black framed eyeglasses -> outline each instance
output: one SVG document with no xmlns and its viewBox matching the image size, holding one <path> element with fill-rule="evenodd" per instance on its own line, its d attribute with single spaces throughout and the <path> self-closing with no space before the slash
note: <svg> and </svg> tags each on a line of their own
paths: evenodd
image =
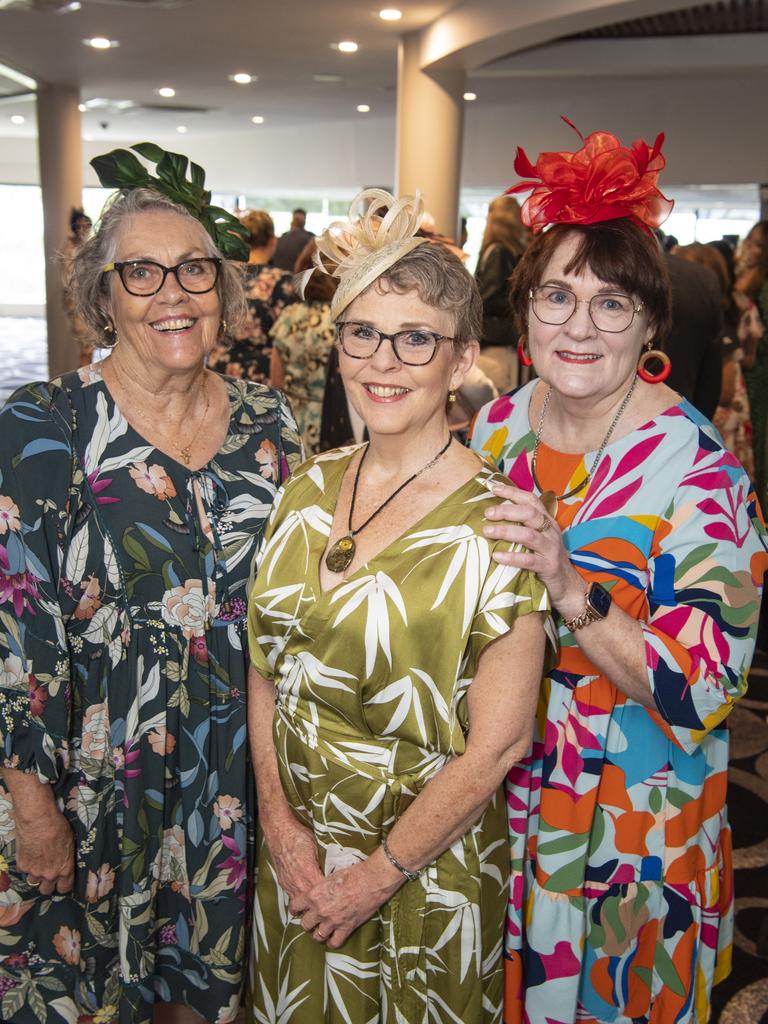
<svg viewBox="0 0 768 1024">
<path fill-rule="evenodd" d="M 168 274 L 172 273 L 181 288 L 191 294 L 203 294 L 211 291 L 217 283 L 222 261 L 217 257 L 201 257 L 183 261 L 175 266 L 168 267 L 151 260 L 133 260 L 107 263 L 101 270 L 106 273 L 113 271 L 117 272 L 124 287 L 129 294 L 136 296 L 152 296 L 161 290 Z"/>
<path fill-rule="evenodd" d="M 534 314 L 540 322 L 550 325 L 561 325 L 567 322 L 574 314 L 579 304 L 583 303 L 588 305 L 589 314 L 593 324 L 598 330 L 608 333 L 621 333 L 630 327 L 636 314 L 642 311 L 643 303 L 636 305 L 631 296 L 618 292 L 600 292 L 587 299 L 578 299 L 574 292 L 561 286 L 545 284 L 529 290 L 529 296 Z"/>
<path fill-rule="evenodd" d="M 358 359 L 371 358 L 377 351 L 384 340 L 390 340 L 396 358 L 402 363 L 408 365 L 426 365 L 432 361 L 438 349 L 439 344 L 446 341 L 451 342 L 456 339 L 425 330 L 412 329 L 389 334 L 382 332 L 368 324 L 352 321 L 336 322 L 336 330 L 342 349 L 346 355 Z"/>
</svg>

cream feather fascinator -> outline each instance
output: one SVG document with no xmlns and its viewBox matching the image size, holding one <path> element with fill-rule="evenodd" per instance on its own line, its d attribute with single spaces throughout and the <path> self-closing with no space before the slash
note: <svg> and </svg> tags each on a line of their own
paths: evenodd
<svg viewBox="0 0 768 1024">
<path fill-rule="evenodd" d="M 360 192 L 352 201 L 347 220 L 333 221 L 316 240 L 315 264 L 318 269 L 339 279 L 339 285 L 331 303 L 330 316 L 335 320 L 350 303 L 405 254 L 427 240 L 422 237 L 415 237 L 424 216 L 424 206 L 420 194 L 397 198 L 382 189 L 370 188 Z"/>
</svg>

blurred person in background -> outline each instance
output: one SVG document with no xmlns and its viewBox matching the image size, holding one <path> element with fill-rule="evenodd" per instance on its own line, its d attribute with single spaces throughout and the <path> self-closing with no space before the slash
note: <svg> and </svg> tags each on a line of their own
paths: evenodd
<svg viewBox="0 0 768 1024">
<path fill-rule="evenodd" d="M 284 307 L 297 300 L 292 274 L 277 268 L 273 262 L 277 242 L 271 216 L 266 211 L 255 210 L 245 214 L 240 220 L 250 234 L 250 249 L 249 260 L 243 271 L 247 310 L 245 320 L 236 327 L 227 324 L 223 329 L 222 336 L 211 353 L 208 365 L 211 370 L 259 383 L 269 382 L 271 355 L 270 329 Z"/>
<path fill-rule="evenodd" d="M 72 263 L 77 247 L 89 238 L 92 228 L 92 222 L 83 209 L 72 207 L 69 218 L 70 232 L 60 252 L 62 268 L 62 304 L 69 323 L 72 338 L 78 347 L 80 355 L 79 365 L 83 366 L 89 364 L 93 351 L 92 339 L 87 325 L 76 311 L 70 285 L 72 273 Z"/>
<path fill-rule="evenodd" d="M 754 463 L 752 447 L 752 429 L 750 417 L 750 406 L 742 371 L 743 351 L 740 344 L 740 332 L 743 315 L 733 297 L 733 276 L 723 255 L 715 246 L 696 242 L 685 246 L 678 246 L 674 251 L 675 255 L 694 263 L 709 267 L 717 276 L 721 289 L 721 305 L 723 320 L 723 328 L 720 347 L 722 362 L 722 378 L 720 398 L 712 420 L 729 450 L 733 452 L 752 478 L 754 471 Z"/>
<path fill-rule="evenodd" d="M 520 206 L 514 197 L 504 195 L 494 198 L 490 205 L 475 277 L 483 303 L 483 329 L 478 367 L 489 377 L 500 393 L 513 389 L 518 384 L 519 368 L 516 349 L 519 338 L 508 297 L 510 278 L 530 239 L 530 233 L 521 220 Z"/>
<path fill-rule="evenodd" d="M 292 272 L 297 260 L 309 242 L 314 238 L 314 234 L 306 229 L 306 211 L 302 208 L 295 208 L 292 213 L 292 218 L 289 231 L 282 235 L 276 245 L 273 261 L 275 266 L 283 270 Z"/>
<path fill-rule="evenodd" d="M 745 346 L 744 377 L 751 406 L 754 460 L 754 480 L 761 505 L 765 509 L 768 497 L 768 338 L 765 333 L 768 322 L 768 219 L 755 224 L 739 247 L 736 262 L 736 292 L 743 309 L 749 315 L 756 340 L 753 356 L 749 346 Z"/>
<path fill-rule="evenodd" d="M 304 299 L 291 303 L 282 310 L 270 332 L 272 343 L 271 380 L 274 386 L 280 388 L 289 398 L 307 456 L 320 452 L 320 436 L 321 418 L 329 358 L 335 337 L 335 328 L 330 316 L 330 304 L 337 287 L 336 279 L 315 269 L 304 286 Z M 313 238 L 296 261 L 295 272 L 301 274 L 314 268 L 313 258 L 316 248 Z"/>
</svg>

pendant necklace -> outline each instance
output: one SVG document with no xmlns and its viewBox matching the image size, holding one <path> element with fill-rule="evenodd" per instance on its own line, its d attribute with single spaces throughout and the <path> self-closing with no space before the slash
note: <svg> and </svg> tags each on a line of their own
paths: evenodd
<svg viewBox="0 0 768 1024">
<path fill-rule="evenodd" d="M 184 464 L 189 467 L 191 460 L 191 449 L 198 437 L 207 417 L 210 406 L 210 397 L 207 390 L 207 373 L 203 371 L 204 375 L 202 379 L 200 390 L 205 399 L 205 406 L 202 417 L 195 432 L 185 445 L 181 446 L 174 441 L 170 442 Z M 116 364 L 111 366 L 123 392 L 128 396 L 128 391 Z M 136 408 L 146 422 L 151 422 L 153 417 L 144 409 L 134 402 Z"/>
<path fill-rule="evenodd" d="M 352 522 L 357 491 L 362 467 L 369 450 L 369 444 L 365 449 L 358 465 L 355 477 L 348 518 L 348 533 L 331 546 L 326 556 L 325 563 L 330 572 L 340 573 L 346 570 L 353 560 L 356 549 L 355 537 L 408 485 L 433 466 L 447 450 L 454 438 L 451 434 L 448 440 L 442 449 L 425 465 L 401 484 L 357 529 L 353 529 Z"/>
<path fill-rule="evenodd" d="M 639 377 L 635 376 L 630 387 L 604 437 L 591 468 L 584 477 L 576 486 L 559 496 L 551 489 L 543 489 L 536 475 L 536 466 L 537 456 L 541 441 L 541 435 L 553 387 L 549 386 L 543 401 L 536 433 L 534 448 L 531 461 L 531 473 L 533 481 L 540 494 L 540 499 L 549 517 L 556 518 L 559 501 L 567 499 L 577 494 L 587 486 L 593 477 L 607 445 L 618 422 L 630 400 Z"/>
</svg>

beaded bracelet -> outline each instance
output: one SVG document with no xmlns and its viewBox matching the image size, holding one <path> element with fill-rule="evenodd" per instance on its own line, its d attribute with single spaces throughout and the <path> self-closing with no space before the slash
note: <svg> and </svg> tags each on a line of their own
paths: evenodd
<svg viewBox="0 0 768 1024">
<path fill-rule="evenodd" d="M 390 862 L 395 868 L 405 876 L 408 881 L 413 881 L 419 878 L 423 870 L 411 871 L 404 867 L 393 855 L 388 845 L 386 838 L 382 838 L 382 847 L 383 851 Z"/>
</svg>

